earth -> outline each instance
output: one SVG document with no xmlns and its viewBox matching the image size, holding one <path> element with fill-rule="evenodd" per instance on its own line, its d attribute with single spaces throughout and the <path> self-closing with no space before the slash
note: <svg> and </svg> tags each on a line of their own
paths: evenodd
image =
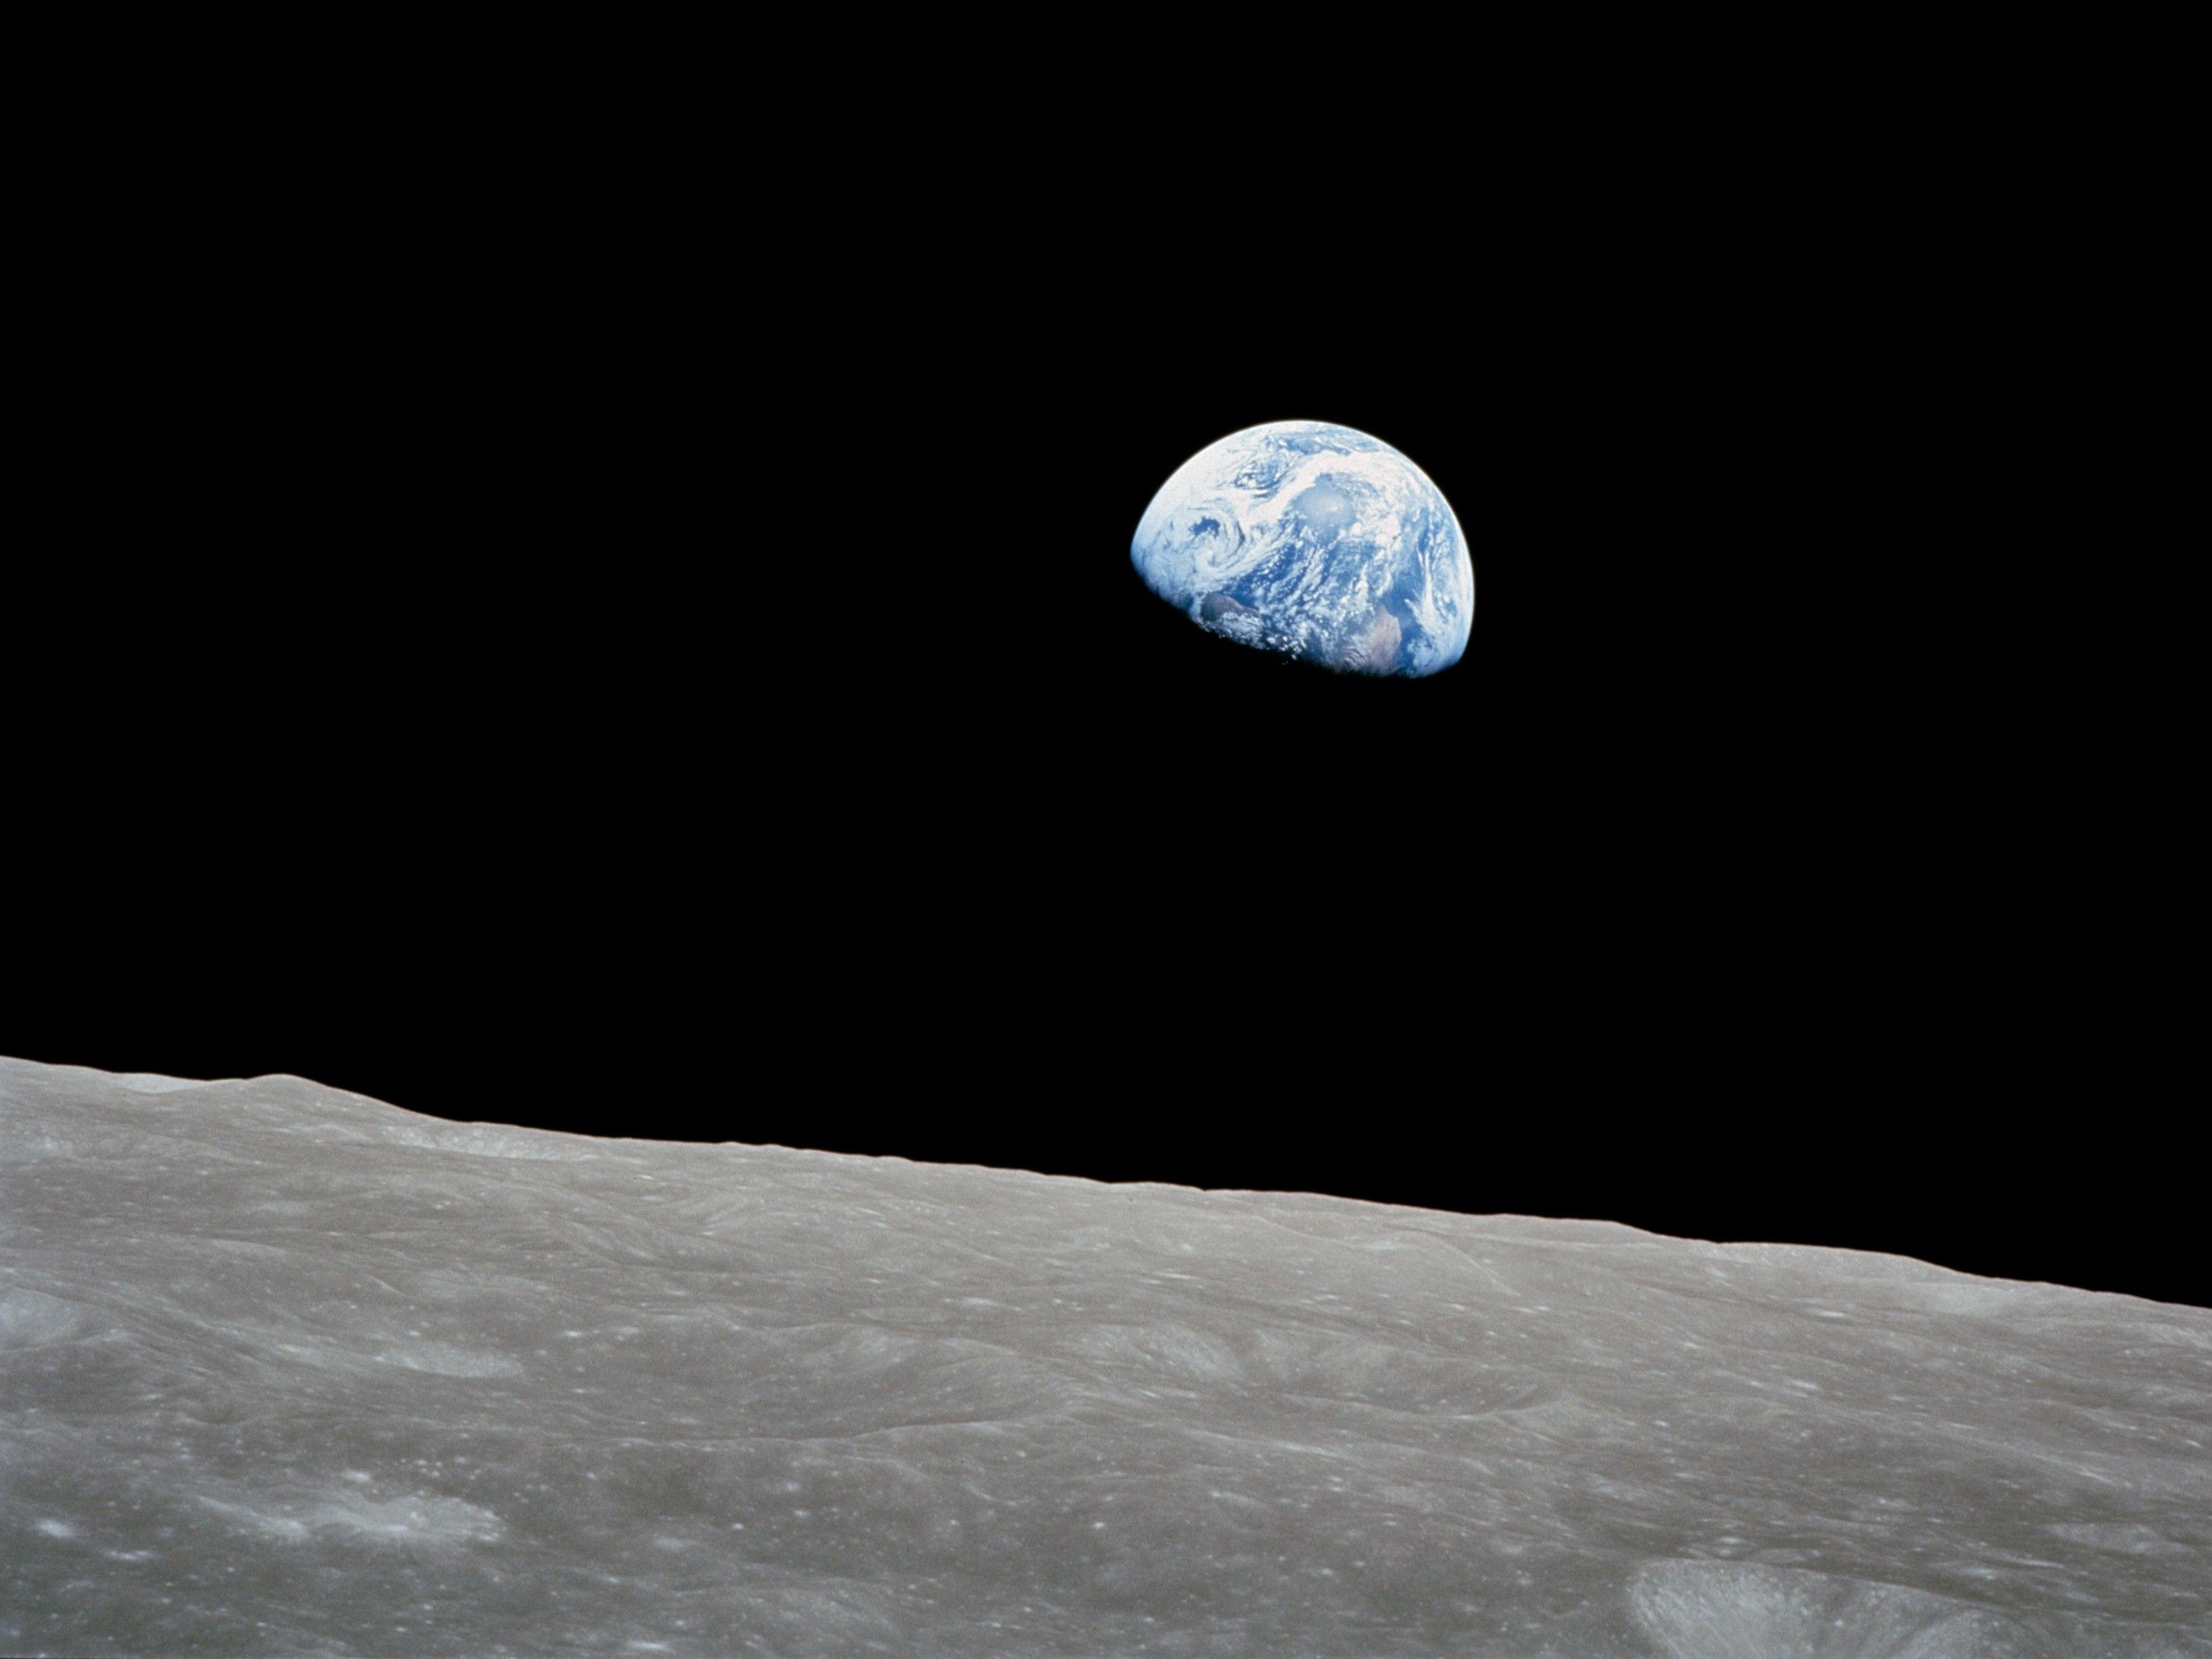
<svg viewBox="0 0 2212 1659">
<path fill-rule="evenodd" d="M 1413 678 L 1437 674 L 1461 659 L 1468 641 L 1474 601 L 1474 571 L 1464 532 L 1439 489 L 1408 458 L 1380 440 L 1345 426 L 1304 421 L 1263 423 L 1231 434 L 1198 452 L 1166 481 L 1146 509 L 1132 542 L 1132 559 L 1150 589 L 1210 631 L 1240 642 L 1345 672 Z"/>
</svg>

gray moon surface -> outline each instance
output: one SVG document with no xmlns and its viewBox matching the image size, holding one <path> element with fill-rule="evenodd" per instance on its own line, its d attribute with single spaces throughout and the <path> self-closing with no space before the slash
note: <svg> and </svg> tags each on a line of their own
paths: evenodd
<svg viewBox="0 0 2212 1659">
<path fill-rule="evenodd" d="M 11 1653 L 1099 1656 L 1497 1656 L 1498 1659 L 2158 1659 L 2212 1654 L 2212 1311 L 1961 1274 L 1884 1255 L 1672 1240 L 1601 1222 L 1468 1217 L 1312 1196 L 1131 1186 L 769 1147 L 602 1140 L 432 1119 L 290 1077 L 198 1085 L 0 1060 L 0 1649 Z"/>
</svg>

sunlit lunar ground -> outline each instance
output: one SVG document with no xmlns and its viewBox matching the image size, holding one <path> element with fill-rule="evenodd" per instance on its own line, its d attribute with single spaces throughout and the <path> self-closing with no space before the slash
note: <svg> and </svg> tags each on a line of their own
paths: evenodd
<svg viewBox="0 0 2212 1659">
<path fill-rule="evenodd" d="M 1300 1195 L 1204 1193 L 767 1148 L 598 1140 L 428 1119 L 289 1077 L 204 1085 L 0 1060 L 0 1650 L 58 1653 L 1498 1656 L 1499 1659 L 2166 1658 L 2212 1654 L 2212 1313 L 1827 1249 L 1689 1243 L 1604 1224 L 1465 1217 Z"/>
</svg>

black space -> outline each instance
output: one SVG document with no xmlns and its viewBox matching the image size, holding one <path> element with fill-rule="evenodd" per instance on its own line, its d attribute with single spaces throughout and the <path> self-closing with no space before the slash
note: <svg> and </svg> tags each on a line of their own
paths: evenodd
<svg viewBox="0 0 2212 1659">
<path fill-rule="evenodd" d="M 1895 1250 L 1971 1270 L 2212 1303 L 2191 1246 L 2201 1179 L 2145 1128 L 2177 1099 L 2147 1056 L 2176 1009 L 2116 984 L 2108 915 L 2136 904 L 2124 836 L 2083 808 L 2130 787 L 2102 742 L 2101 662 L 2023 617 L 2037 480 L 2006 442 L 2029 385 L 1995 291 L 1933 220 L 1844 237 L 1771 179 L 1705 191 L 1638 174 L 1633 145 L 1563 185 L 1487 149 L 1413 181 L 1432 231 L 1370 173 L 1194 191 L 1206 157 L 1055 161 L 1050 208 L 978 157 L 1044 167 L 1004 131 L 824 196 L 817 173 L 771 165 L 606 175 L 511 149 L 493 177 L 423 155 L 309 149 L 180 197 L 141 158 L 143 204 L 169 204 L 158 240 L 96 293 L 77 391 L 49 420 L 55 502 L 9 614 L 15 870 L 0 1054 L 191 1076 L 292 1072 L 426 1112 L 607 1133 L 763 1141 L 1136 1179 L 1328 1192 L 1451 1209 L 1606 1218 L 1669 1232 Z M 1245 424 L 1302 416 L 1355 425 L 1402 449 L 1442 486 L 1473 538 L 1480 602 L 1467 659 L 1431 683 L 1359 683 L 1274 662 L 1206 637 L 1142 589 L 1127 544 L 1151 493 L 1193 451 Z"/>
</svg>

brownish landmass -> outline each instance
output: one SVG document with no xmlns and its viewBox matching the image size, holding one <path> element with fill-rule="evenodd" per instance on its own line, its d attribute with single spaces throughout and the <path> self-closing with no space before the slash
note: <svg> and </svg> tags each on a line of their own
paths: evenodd
<svg viewBox="0 0 2212 1659">
<path fill-rule="evenodd" d="M 1401 642 L 1401 627 L 1395 615 L 1386 610 L 1380 611 L 1370 628 L 1355 637 L 1346 647 L 1344 655 L 1345 666 L 1361 672 L 1380 674 L 1390 672 L 1398 664 Z"/>
</svg>

